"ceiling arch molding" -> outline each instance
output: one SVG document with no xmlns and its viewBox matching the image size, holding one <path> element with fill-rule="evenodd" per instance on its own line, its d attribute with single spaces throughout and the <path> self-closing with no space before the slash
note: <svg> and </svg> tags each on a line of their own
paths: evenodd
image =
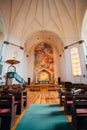
<svg viewBox="0 0 87 130">
<path fill-rule="evenodd" d="M 7 39 L 7 32 L 6 23 L 5 22 L 3 13 L 2 13 L 0 9 L 0 37 L 3 37 L 3 40 Z"/>
<path fill-rule="evenodd" d="M 87 8 L 87 0 L 16 0 L 18 1 L 12 0 L 8 0 L 10 1 L 4 0 L 0 0 L 0 23 L 1 21 L 0 28 L 1 29 L 5 37 L 4 41 L 5 40 L 9 42 L 17 44 L 23 47 L 28 38 L 30 37 L 38 31 L 38 32 L 41 30 L 47 30 L 51 32 L 55 32 L 60 38 L 64 43 L 64 46 L 66 46 L 73 43 L 78 41 L 81 40 L 81 31 L 83 19 L 85 11 Z M 61 44 L 61 40 L 60 41 Z"/>
<path fill-rule="evenodd" d="M 83 39 L 84 39 L 87 45 L 87 8 L 84 15 L 84 17 L 82 25 L 82 34 L 81 34 Z"/>
<path fill-rule="evenodd" d="M 58 53 L 60 53 L 61 54 L 64 48 L 64 44 L 62 40 L 60 39 L 58 35 L 52 32 L 48 31 L 40 31 L 38 32 L 37 32 L 31 35 L 31 37 L 29 37 L 25 44 L 24 49 L 25 47 L 26 52 L 30 52 L 31 48 L 36 45 L 41 43 L 45 43 L 50 44 L 50 45 L 55 47 L 56 49 L 57 47 Z"/>
</svg>

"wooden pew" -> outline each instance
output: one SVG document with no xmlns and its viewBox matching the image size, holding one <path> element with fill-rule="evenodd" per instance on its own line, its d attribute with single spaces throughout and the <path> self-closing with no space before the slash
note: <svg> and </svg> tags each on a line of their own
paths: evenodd
<svg viewBox="0 0 87 130">
<path fill-rule="evenodd" d="M 68 82 L 68 81 L 64 83 L 64 85 L 66 89 L 66 91 L 72 91 L 70 90 L 74 87 L 73 86 L 72 82 Z"/>
<path fill-rule="evenodd" d="M 73 103 L 73 94 L 72 93 L 68 91 L 67 93 L 66 91 L 64 102 L 64 113 L 67 114 L 71 114 L 71 107 Z"/>
<path fill-rule="evenodd" d="M 0 96 L 0 117 L 1 121 L 0 130 L 10 130 L 10 129 L 15 122 L 16 108 L 14 105 L 14 96 L 4 95 L 2 96 Z"/>
<path fill-rule="evenodd" d="M 5 95 L 6 94 L 14 95 L 15 99 L 15 103 L 14 101 L 15 105 L 17 105 L 17 113 L 15 114 L 21 114 L 21 113 L 23 109 L 23 107 L 27 106 L 27 91 L 23 89 L 25 88 L 23 87 L 19 84 L 14 85 L 16 84 L 12 85 L 5 85 L 9 87 L 5 87 L 10 89 L 4 89 L 2 93 Z"/>
<path fill-rule="evenodd" d="M 23 92 L 21 91 L 8 91 L 9 94 L 14 96 L 15 98 L 14 105 L 17 105 L 17 109 L 16 114 L 21 114 L 23 109 Z"/>
<path fill-rule="evenodd" d="M 28 94 L 27 91 L 23 91 L 23 106 L 26 107 L 27 105 L 28 98 Z"/>
<path fill-rule="evenodd" d="M 58 88 L 59 98 L 60 102 L 60 106 L 62 106 L 64 104 L 65 94 L 67 92 L 63 91 L 62 92 L 62 88 Z"/>
<path fill-rule="evenodd" d="M 71 114 L 71 109 L 73 102 L 73 96 L 76 95 L 81 94 L 82 90 L 83 89 L 73 89 L 70 91 L 66 91 L 65 95 L 64 104 L 64 110 L 65 114 Z"/>
<path fill-rule="evenodd" d="M 83 130 L 81 129 L 86 130 L 87 130 L 87 94 L 78 94 L 80 95 L 75 95 L 73 98 L 72 113 L 71 117 L 72 115 L 72 124 L 75 126 L 76 130 L 81 130 L 79 129 Z"/>
<path fill-rule="evenodd" d="M 25 97 L 23 97 L 23 92 L 24 89 L 20 87 L 22 86 L 19 84 L 15 84 L 17 85 L 5 85 L 8 86 L 8 89 L 4 89 L 2 93 L 5 94 L 13 95 L 15 98 L 14 105 L 18 106 L 17 107 L 16 115 L 17 114 L 21 114 L 21 113 L 23 109 L 23 98 L 24 98 L 25 101 Z M 24 105 L 25 105 L 25 104 L 24 103 Z"/>
<path fill-rule="evenodd" d="M 7 85 L 5 86 L 4 84 L 4 88 L 2 92 L 0 92 L 1 95 L 10 94 L 8 95 L 13 95 L 15 97 L 15 101 L 14 104 L 17 105 L 17 110 L 16 114 L 21 114 L 21 113 L 23 109 L 23 107 L 26 107 L 27 105 L 27 100 L 28 96 L 27 95 L 27 91 L 23 89 L 25 88 L 23 87 L 19 84 L 15 84 L 13 85 Z M 6 88 L 6 89 L 5 90 L 5 88 Z M 7 88 L 8 88 L 8 89 L 7 90 Z"/>
</svg>

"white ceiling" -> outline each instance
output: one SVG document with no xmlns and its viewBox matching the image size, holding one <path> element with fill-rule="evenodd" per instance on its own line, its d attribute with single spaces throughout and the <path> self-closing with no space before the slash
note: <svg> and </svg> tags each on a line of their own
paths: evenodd
<svg viewBox="0 0 87 130">
<path fill-rule="evenodd" d="M 29 51 L 29 50 L 34 44 L 42 42 L 47 42 L 51 44 L 53 44 L 61 51 L 63 45 L 64 43 L 64 46 L 71 44 L 80 40 L 81 40 L 81 36 L 82 24 L 84 16 L 87 6 L 87 0 L 0 0 L 0 33 L 1 31 L 4 35 L 5 40 L 10 42 L 21 46 L 25 46 L 27 49 L 25 50 Z"/>
</svg>

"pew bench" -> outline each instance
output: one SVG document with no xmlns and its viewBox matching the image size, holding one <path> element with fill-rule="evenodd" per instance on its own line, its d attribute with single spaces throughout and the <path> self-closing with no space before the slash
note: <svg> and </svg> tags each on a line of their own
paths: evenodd
<svg viewBox="0 0 87 130">
<path fill-rule="evenodd" d="M 71 114 L 71 109 L 73 102 L 73 94 L 70 92 L 66 92 L 65 96 L 64 105 L 64 113 L 67 114 Z"/>
<path fill-rule="evenodd" d="M 5 90 L 0 94 L 3 95 L 7 95 L 5 94 L 12 96 L 14 96 L 15 100 L 14 99 L 14 104 L 17 108 L 16 114 L 21 114 L 24 107 L 25 106 L 27 105 L 27 92 L 26 91 L 14 90 Z"/>
<path fill-rule="evenodd" d="M 76 95 L 81 94 L 82 90 L 83 89 L 73 89 L 70 91 L 66 91 L 65 95 L 64 104 L 64 110 L 65 114 L 71 114 L 72 110 L 71 111 L 73 102 L 73 96 Z"/>
<path fill-rule="evenodd" d="M 75 126 L 76 130 L 83 130 L 81 129 L 86 130 L 87 130 L 87 94 L 78 94 L 80 95 L 75 95 L 73 98 L 72 113 L 71 118 L 72 116 L 72 124 Z"/>
<path fill-rule="evenodd" d="M 21 114 L 23 109 L 23 93 L 24 92 L 20 91 L 15 92 L 17 91 L 11 91 L 7 93 L 9 93 L 9 94 L 14 96 L 15 100 L 14 101 L 14 105 L 18 106 L 17 107 L 16 114 Z"/>
<path fill-rule="evenodd" d="M 65 93 L 67 92 L 63 91 L 62 92 L 62 88 L 58 88 L 59 97 L 60 103 L 60 105 L 61 107 L 64 103 L 65 97 Z"/>
<path fill-rule="evenodd" d="M 28 94 L 27 91 L 23 91 L 23 106 L 26 107 L 27 105 L 28 98 Z"/>
<path fill-rule="evenodd" d="M 15 118 L 16 120 L 15 116 L 16 118 L 15 114 L 16 116 L 16 107 L 14 105 L 14 98 L 15 97 L 6 95 L 4 96 L 0 96 L 0 130 L 10 130 L 14 123 L 15 123 Z"/>
</svg>

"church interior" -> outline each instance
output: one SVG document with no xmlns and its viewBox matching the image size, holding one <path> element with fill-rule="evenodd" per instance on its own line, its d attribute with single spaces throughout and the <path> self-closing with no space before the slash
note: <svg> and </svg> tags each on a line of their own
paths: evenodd
<svg viewBox="0 0 87 130">
<path fill-rule="evenodd" d="M 87 130 L 87 68 L 87 0 L 7 0 L 0 0 L 0 130 L 29 130 L 42 130 L 41 126 L 38 127 L 39 123 L 34 129 L 31 125 L 26 128 L 26 122 L 21 123 L 21 119 L 25 116 L 27 110 L 33 110 L 32 105 L 38 105 L 34 107 L 41 105 L 53 105 L 57 104 L 59 108 L 63 113 L 65 118 L 70 126 L 66 129 L 72 130 Z M 56 130 L 60 129 L 65 130 L 65 128 L 58 126 L 55 128 L 52 126 L 48 126 L 48 124 L 42 124 L 47 128 L 43 127 L 43 130 Z M 59 116 L 55 112 L 54 117 Z M 32 124 L 35 122 L 31 121 L 28 123 Z M 62 125 L 62 119 L 60 123 Z"/>
</svg>

